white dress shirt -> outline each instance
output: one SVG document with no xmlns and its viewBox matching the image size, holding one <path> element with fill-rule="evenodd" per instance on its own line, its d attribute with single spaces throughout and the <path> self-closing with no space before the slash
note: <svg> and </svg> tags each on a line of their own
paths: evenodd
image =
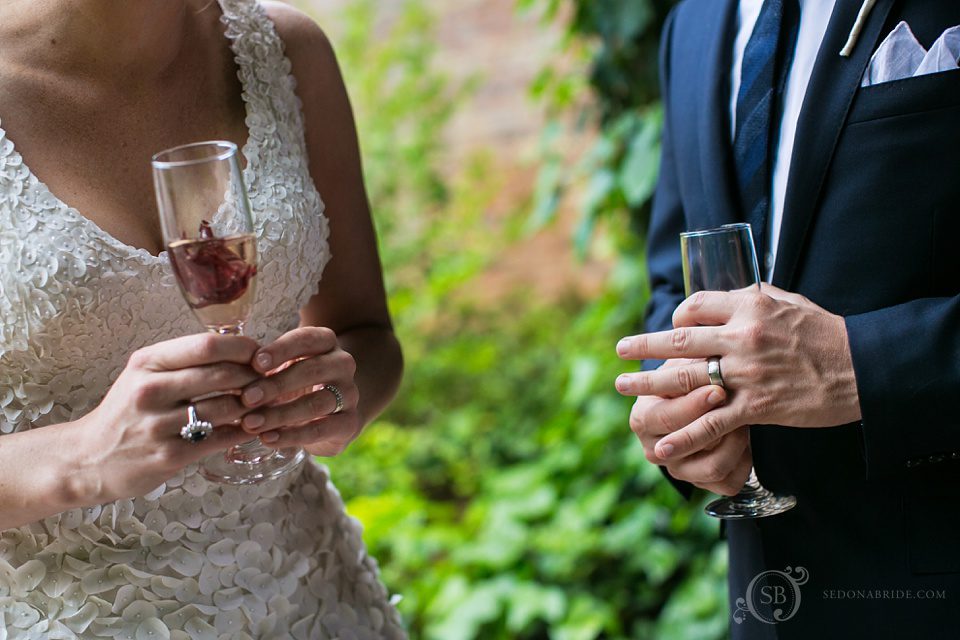
<svg viewBox="0 0 960 640">
<path fill-rule="evenodd" d="M 771 204 L 767 229 L 768 255 L 761 257 L 761 271 L 769 282 L 772 275 L 778 245 L 789 172 L 798 120 L 815 61 L 827 28 L 836 0 L 799 0 L 801 15 L 796 50 L 788 75 L 784 96 L 782 120 L 773 158 L 771 198 Z M 731 141 L 735 135 L 736 119 L 736 107 L 741 78 L 741 67 L 746 47 L 760 13 L 763 0 L 740 0 L 738 12 L 737 33 L 733 53 L 731 81 L 730 114 Z"/>
</svg>

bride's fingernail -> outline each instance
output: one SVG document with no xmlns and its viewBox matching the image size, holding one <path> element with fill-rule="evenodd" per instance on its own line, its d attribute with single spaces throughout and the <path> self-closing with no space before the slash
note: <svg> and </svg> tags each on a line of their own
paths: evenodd
<svg viewBox="0 0 960 640">
<path fill-rule="evenodd" d="M 271 431 L 266 433 L 265 433 L 260 436 L 261 441 L 265 443 L 273 443 L 279 440 L 280 436 L 276 431 Z"/>
<path fill-rule="evenodd" d="M 661 444 L 656 449 L 657 456 L 663 459 L 669 458 L 672 454 L 674 450 L 674 446 L 671 444 Z"/>
<path fill-rule="evenodd" d="M 243 399 L 246 404 L 251 406 L 256 404 L 262 400 L 264 396 L 263 390 L 259 386 L 255 386 L 249 388 L 243 392 Z"/>
<path fill-rule="evenodd" d="M 620 355 L 625 355 L 629 349 L 631 344 L 631 338 L 624 338 L 619 341 L 617 345 L 617 353 Z"/>
<path fill-rule="evenodd" d="M 255 430 L 262 426 L 265 422 L 265 418 L 261 415 L 257 414 L 251 414 L 244 417 L 243 423 L 244 428 L 249 429 Z"/>
<path fill-rule="evenodd" d="M 272 357 L 267 353 L 261 353 L 256 356 L 256 363 L 260 368 L 264 370 L 268 370 L 272 363 Z"/>
</svg>

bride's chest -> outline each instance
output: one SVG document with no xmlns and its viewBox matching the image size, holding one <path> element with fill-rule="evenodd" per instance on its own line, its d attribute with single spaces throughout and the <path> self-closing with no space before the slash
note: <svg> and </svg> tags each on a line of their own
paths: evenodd
<svg viewBox="0 0 960 640">
<path fill-rule="evenodd" d="M 124 111 L 105 113 L 83 125 L 79 121 L 64 123 L 58 126 L 42 126 L 27 119 L 12 117 L 0 111 L 3 128 L 16 140 L 17 150 L 34 175 L 45 184 L 51 193 L 120 242 L 157 256 L 164 247 L 155 203 L 150 161 L 153 154 L 170 146 L 208 139 L 228 139 L 242 146 L 247 138 L 242 116 L 231 122 L 196 122 L 191 126 L 178 128 L 174 123 L 163 124 L 148 114 L 136 116 Z M 77 132 L 63 136 L 64 131 Z"/>
</svg>

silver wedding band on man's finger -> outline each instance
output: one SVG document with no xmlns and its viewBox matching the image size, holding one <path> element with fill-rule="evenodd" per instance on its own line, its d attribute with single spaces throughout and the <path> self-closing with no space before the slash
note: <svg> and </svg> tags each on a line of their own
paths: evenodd
<svg viewBox="0 0 960 640">
<path fill-rule="evenodd" d="M 722 377 L 720 365 L 720 356 L 714 356 L 707 359 L 707 374 L 711 384 L 725 388 L 724 382 Z"/>
<path fill-rule="evenodd" d="M 181 438 L 190 443 L 200 443 L 212 434 L 214 428 L 211 422 L 199 419 L 194 405 L 190 404 L 187 409 L 188 411 L 188 423 L 181 428 L 179 433 Z"/>
</svg>

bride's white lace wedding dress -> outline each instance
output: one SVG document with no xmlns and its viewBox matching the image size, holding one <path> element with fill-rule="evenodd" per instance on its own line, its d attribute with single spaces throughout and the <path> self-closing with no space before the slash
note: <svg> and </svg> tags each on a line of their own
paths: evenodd
<svg viewBox="0 0 960 640">
<path fill-rule="evenodd" d="M 378 577 L 377 563 L 365 552 L 358 523 L 348 515 L 324 468 L 309 462 L 287 477 L 249 488 L 207 483 L 192 466 L 146 496 L 56 515 L 36 523 L 0 533 L 0 638 L 85 638 L 176 639 L 311 638 L 368 639 L 403 638 L 399 617 Z M 76 419 L 98 404 L 134 349 L 202 329 L 182 301 L 165 254 L 157 256 L 119 242 L 52 194 L 24 163 L 0 124 L 0 447 L 4 434 Z M 298 325 L 298 310 L 314 292 L 329 254 L 323 204 L 308 174 L 301 113 L 287 59 L 270 20 L 254 0 L 220 0 L 243 87 L 250 138 L 242 149 L 262 261 L 250 335 L 265 342 Z"/>
</svg>

